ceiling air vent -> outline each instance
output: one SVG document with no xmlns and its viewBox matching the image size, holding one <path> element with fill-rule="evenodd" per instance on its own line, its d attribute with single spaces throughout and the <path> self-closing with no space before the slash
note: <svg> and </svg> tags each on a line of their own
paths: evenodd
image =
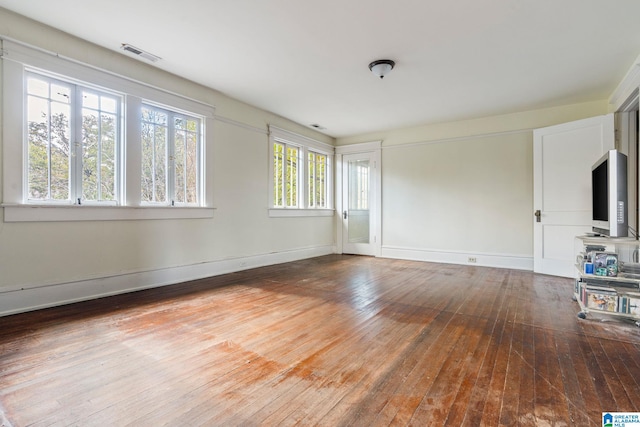
<svg viewBox="0 0 640 427">
<path fill-rule="evenodd" d="M 129 44 L 124 44 L 124 42 L 121 46 L 122 49 L 137 56 L 145 59 L 154 63 L 161 59 L 160 57 L 144 51 L 143 50 L 133 46 Z"/>
</svg>

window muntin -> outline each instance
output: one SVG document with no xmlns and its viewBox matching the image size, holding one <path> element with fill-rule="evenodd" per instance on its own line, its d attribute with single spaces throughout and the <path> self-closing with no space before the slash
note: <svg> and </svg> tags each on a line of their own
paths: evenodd
<svg viewBox="0 0 640 427">
<path fill-rule="evenodd" d="M 120 202 L 119 187 L 123 166 L 120 156 L 122 141 L 121 116 L 123 96 L 64 81 L 31 71 L 26 74 L 25 97 L 27 115 L 26 174 L 26 201 L 42 203 L 101 203 L 116 204 Z M 141 203 L 176 206 L 199 206 L 201 202 L 201 162 L 202 118 L 142 103 L 141 119 Z"/>
<path fill-rule="evenodd" d="M 69 150 L 71 110 L 70 99 L 71 87 L 56 83 L 48 79 L 29 75 L 27 81 L 27 200 L 53 201 L 70 200 L 70 154 Z"/>
<path fill-rule="evenodd" d="M 26 200 L 33 202 L 65 202 L 69 203 L 98 202 L 115 203 L 118 199 L 117 184 L 119 164 L 117 160 L 121 142 L 120 115 L 121 96 L 65 82 L 35 73 L 29 72 L 26 77 L 26 99 L 27 111 Z"/>
<path fill-rule="evenodd" d="M 152 108 L 146 107 L 142 107 L 142 145 L 141 198 L 142 202 L 159 203 L 166 203 L 167 199 L 167 157 L 168 119 L 167 114 Z"/>
<path fill-rule="evenodd" d="M 121 103 L 118 98 L 87 89 L 82 89 L 82 95 L 82 172 L 81 176 L 82 182 L 82 199 L 90 201 L 117 201 L 117 187 L 119 163 L 117 157 L 120 147 L 120 107 Z"/>
<path fill-rule="evenodd" d="M 286 151 L 286 207 L 294 208 L 298 206 L 298 155 L 299 151 L 297 147 L 287 146 Z"/>
<path fill-rule="evenodd" d="M 299 205 L 298 198 L 299 192 L 298 188 L 299 174 L 299 155 L 300 151 L 298 147 L 283 143 L 278 142 L 274 142 L 273 149 L 274 184 L 273 188 L 274 196 L 274 207 L 287 208 L 297 208 Z"/>
<path fill-rule="evenodd" d="M 323 154 L 310 151 L 308 153 L 308 172 L 309 180 L 308 197 L 309 195 L 308 206 L 311 208 L 327 208 L 327 156 Z"/>
<path fill-rule="evenodd" d="M 201 139 L 201 121 L 193 117 L 174 115 L 174 133 L 175 137 L 174 144 L 175 149 L 174 153 L 175 175 L 175 190 L 174 199 L 177 203 L 194 204 L 198 204 L 199 184 L 199 168 L 200 162 L 199 158 Z"/>
<path fill-rule="evenodd" d="M 2 198 L 5 222 L 72 221 L 199 218 L 213 218 L 213 188 L 205 182 L 205 176 L 213 176 L 212 152 L 206 148 L 213 145 L 213 133 L 205 130 L 213 124 L 215 107 L 129 78 L 109 72 L 20 44 L 4 39 L 3 44 L 3 60 L 1 78 L 6 109 L 3 114 L 3 133 L 5 141 L 2 157 Z M 48 198 L 49 185 L 48 164 L 46 169 L 45 188 L 36 198 L 29 198 L 29 156 L 27 92 L 27 78 L 31 73 L 64 86 L 75 87 L 78 95 L 79 87 L 114 96 L 118 99 L 119 139 L 115 160 L 115 181 L 116 201 L 90 201 L 73 187 L 80 188 L 82 180 L 82 170 L 76 166 L 82 158 L 71 151 L 68 178 L 69 197 Z M 148 205 L 141 202 L 140 180 L 141 168 L 141 154 L 140 109 L 144 102 L 184 113 L 201 119 L 201 138 L 199 174 L 198 203 L 178 208 L 154 205 L 152 209 L 137 209 Z M 78 137 L 70 139 L 75 147 L 81 146 L 82 120 L 75 116 L 82 110 L 80 94 L 69 104 L 76 113 L 70 119 L 70 132 Z M 85 197 L 81 206 L 76 205 L 78 197 Z M 82 209 L 86 205 L 92 205 L 87 209 Z"/>
<path fill-rule="evenodd" d="M 284 189 L 286 185 L 284 177 L 285 173 L 284 155 L 285 147 L 282 143 L 275 142 L 273 145 L 273 174 L 274 172 L 273 181 L 273 205 L 276 207 L 284 207 Z"/>
<path fill-rule="evenodd" d="M 142 108 L 142 128 L 141 143 L 142 147 L 141 198 L 142 203 L 169 205 L 198 205 L 200 201 L 200 187 L 201 119 L 150 105 L 144 104 Z"/>
<path fill-rule="evenodd" d="M 370 167 L 369 160 L 357 160 L 349 164 L 350 187 L 349 190 L 349 210 L 369 210 L 370 176 Z"/>
<path fill-rule="evenodd" d="M 332 178 L 331 174 L 333 157 L 331 146 L 275 127 L 270 125 L 271 185 L 270 190 L 271 207 L 270 216 L 286 216 L 329 215 L 332 208 Z"/>
</svg>

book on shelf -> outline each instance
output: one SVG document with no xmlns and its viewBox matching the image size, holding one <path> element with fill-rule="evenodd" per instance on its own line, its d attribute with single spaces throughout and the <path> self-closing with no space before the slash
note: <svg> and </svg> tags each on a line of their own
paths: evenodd
<svg viewBox="0 0 640 427">
<path fill-rule="evenodd" d="M 625 299 L 627 299 L 627 309 L 626 313 L 628 313 L 635 316 L 640 316 L 640 297 L 635 298 L 629 297 Z"/>
<path fill-rule="evenodd" d="M 586 296 L 586 307 L 590 309 L 611 312 L 618 312 L 618 294 L 604 293 L 597 291 L 592 291 L 587 289 Z"/>
<path fill-rule="evenodd" d="M 618 311 L 621 313 L 628 314 L 635 316 L 640 316 L 640 293 L 627 293 L 619 295 L 619 307 Z"/>
<path fill-rule="evenodd" d="M 589 283 L 587 283 L 583 286 L 588 290 L 594 292 L 608 293 L 613 294 L 618 294 L 617 290 L 613 287 L 606 285 L 597 285 Z"/>
</svg>

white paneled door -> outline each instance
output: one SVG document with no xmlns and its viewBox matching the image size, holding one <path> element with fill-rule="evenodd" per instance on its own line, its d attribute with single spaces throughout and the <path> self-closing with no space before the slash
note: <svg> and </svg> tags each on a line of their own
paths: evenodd
<svg viewBox="0 0 640 427">
<path fill-rule="evenodd" d="M 614 148 L 614 121 L 613 114 L 605 115 L 535 130 L 534 135 L 534 211 L 532 215 L 534 227 L 534 272 L 565 277 L 575 277 L 575 237 L 591 230 L 591 165 L 607 151 Z"/>
</svg>

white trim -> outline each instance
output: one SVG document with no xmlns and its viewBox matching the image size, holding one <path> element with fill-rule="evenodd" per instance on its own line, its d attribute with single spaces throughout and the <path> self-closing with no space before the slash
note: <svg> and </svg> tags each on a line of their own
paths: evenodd
<svg viewBox="0 0 640 427">
<path fill-rule="evenodd" d="M 370 152 L 378 150 L 382 148 L 382 140 L 370 142 L 360 143 L 338 146 L 335 147 L 336 154 L 348 154 L 359 153 Z"/>
<path fill-rule="evenodd" d="M 534 215 L 530 217 L 533 233 L 533 271 L 537 273 L 565 276 L 576 270 L 573 265 L 574 253 L 569 253 L 563 249 L 562 255 L 558 255 L 552 258 L 545 257 L 550 251 L 545 248 L 545 227 L 565 227 L 566 230 L 573 229 L 579 234 L 590 228 L 590 212 L 587 212 L 587 218 L 575 212 L 570 213 L 568 209 L 562 210 L 549 210 L 544 203 L 545 199 L 544 194 L 546 190 L 556 188 L 560 183 L 550 179 L 545 175 L 544 160 L 545 140 L 552 139 L 555 147 L 566 143 L 567 139 L 577 132 L 587 132 L 591 137 L 599 139 L 600 152 L 593 148 L 589 155 L 596 159 L 607 151 L 615 148 L 615 131 L 614 114 L 597 116 L 537 129 L 533 133 L 533 210 L 541 212 L 541 222 L 537 221 Z M 590 171 L 591 163 L 581 159 L 580 164 L 586 171 Z M 573 243 L 565 241 L 561 244 L 562 248 L 570 248 Z M 583 156 L 578 158 L 583 159 L 588 158 Z"/>
<path fill-rule="evenodd" d="M 335 173 L 333 170 L 335 159 L 334 147 L 301 135 L 269 125 L 268 149 L 269 157 L 268 177 L 270 217 L 315 216 L 333 216 L 334 196 L 333 178 Z M 276 205 L 273 192 L 275 184 L 274 175 L 274 148 L 276 144 L 282 145 L 284 149 L 284 163 L 286 168 L 287 147 L 295 148 L 298 152 L 298 160 L 297 177 L 298 187 L 296 205 L 289 207 Z M 321 208 L 309 207 L 309 180 L 308 155 L 309 151 L 326 156 L 326 187 L 326 206 Z M 327 211 L 331 212 L 304 214 L 302 210 L 309 210 L 310 212 Z M 295 212 L 291 214 L 283 213 L 286 209 Z"/>
<path fill-rule="evenodd" d="M 0 289 L 0 316 L 8 315 L 87 300 L 180 283 L 265 266 L 300 260 L 334 253 L 334 246 L 318 246 L 287 251 L 229 259 L 141 272 L 133 272 L 106 277 L 36 286 L 18 286 Z"/>
<path fill-rule="evenodd" d="M 638 89 L 640 85 L 640 56 L 638 56 L 633 63 L 622 80 L 618 85 L 609 98 L 609 104 L 612 105 L 614 111 L 626 110 L 625 105 L 633 100 L 638 98 Z"/>
<path fill-rule="evenodd" d="M 222 116 L 218 115 L 214 115 L 215 119 L 221 122 L 228 124 L 247 130 L 258 133 L 263 135 L 267 135 L 270 133 L 265 129 L 263 129 L 247 124 Z"/>
<path fill-rule="evenodd" d="M 616 133 L 616 148 L 628 156 L 627 171 L 627 183 L 628 199 L 627 203 L 628 217 L 628 227 L 633 232 L 638 229 L 637 224 L 637 212 L 638 190 L 636 177 L 638 176 L 637 163 L 638 159 L 637 132 L 638 99 L 636 97 L 636 103 L 627 105 L 635 110 L 626 110 L 617 112 L 614 116 Z"/>
<path fill-rule="evenodd" d="M 291 143 L 297 145 L 306 146 L 317 150 L 321 150 L 325 154 L 333 155 L 335 150 L 334 146 L 290 131 L 279 128 L 273 125 L 269 125 L 269 135 L 276 140 L 287 143 Z"/>
<path fill-rule="evenodd" d="M 23 118 L 26 114 L 26 108 L 24 101 L 24 89 L 23 66 L 17 63 L 2 61 L 2 99 L 3 104 L 2 119 L 2 156 L 3 168 L 2 172 L 3 198 L 3 203 L 23 203 L 23 187 L 25 186 L 23 172 L 23 151 L 25 150 L 24 135 L 26 131 Z"/>
<path fill-rule="evenodd" d="M 535 128 L 525 128 L 516 130 L 496 132 L 492 132 L 488 133 L 454 137 L 412 142 L 382 147 L 385 150 L 407 148 L 419 146 L 438 144 L 472 140 L 488 138 L 499 136 L 504 136 L 522 134 L 527 134 L 533 132 Z"/>
<path fill-rule="evenodd" d="M 3 166 L 2 170 L 3 202 L 5 207 L 5 221 L 48 221 L 185 218 L 212 218 L 213 188 L 210 181 L 213 171 L 213 129 L 215 110 L 213 106 L 140 82 L 36 48 L 3 39 L 2 63 L 3 99 Z M 33 206 L 25 203 L 24 144 L 26 106 L 24 94 L 24 74 L 27 70 L 41 70 L 45 75 L 60 79 L 71 84 L 77 84 L 122 95 L 125 103 L 124 138 L 120 159 L 124 177 L 119 185 L 119 203 L 125 204 L 116 210 L 93 209 L 81 210 L 60 209 L 61 205 L 49 204 L 47 211 L 40 205 Z M 141 206 L 141 169 L 141 127 L 139 111 L 143 103 L 164 108 L 170 111 L 202 118 L 203 130 L 200 143 L 201 157 L 199 198 L 201 206 L 176 209 L 168 207 L 163 211 L 152 206 L 147 214 L 135 209 Z M 86 218 L 89 213 L 95 213 L 97 218 Z M 13 206 L 24 204 L 27 210 Z M 57 213 L 49 208 L 58 208 Z"/>
<path fill-rule="evenodd" d="M 50 73 L 57 74 L 64 79 L 78 79 L 80 83 L 97 85 L 111 91 L 120 91 L 128 94 L 150 99 L 175 108 L 183 109 L 183 111 L 209 117 L 213 117 L 215 113 L 215 107 L 199 100 L 195 99 L 116 73 L 34 46 L 0 35 L 2 42 L 2 59 L 32 67 L 38 68 Z"/>
<path fill-rule="evenodd" d="M 335 223 L 336 241 L 337 253 L 342 254 L 343 252 L 343 214 L 344 210 L 343 203 L 343 154 L 336 152 L 335 161 L 335 205 L 336 210 Z"/>
<path fill-rule="evenodd" d="M 81 205 L 35 205 L 25 204 L 23 205 L 1 205 L 4 209 L 4 222 L 27 222 L 50 221 L 54 222 L 67 221 L 93 221 L 116 220 L 142 220 L 165 219 L 185 219 L 214 218 L 214 208 L 196 207 L 169 207 L 165 206 L 159 207 L 152 206 L 136 207 Z"/>
<path fill-rule="evenodd" d="M 506 254 L 484 253 L 456 251 L 447 251 L 432 249 L 424 249 L 388 246 L 383 246 L 381 256 L 387 258 L 410 260 L 440 263 L 479 266 L 533 271 L 533 257 L 529 255 Z M 468 258 L 475 258 L 477 262 L 472 264 L 468 262 Z"/>
<path fill-rule="evenodd" d="M 609 114 L 596 116 L 569 122 L 549 126 L 540 128 L 534 129 L 533 134 L 534 139 L 546 136 L 550 134 L 560 133 L 584 128 L 585 127 L 599 127 L 607 145 L 608 149 L 613 149 L 615 144 L 614 139 L 614 130 L 615 126 L 613 113 L 609 113 Z"/>
<path fill-rule="evenodd" d="M 330 217 L 335 214 L 335 210 L 333 209 L 312 208 L 304 209 L 282 208 L 269 208 L 269 217 L 273 218 L 284 217 Z"/>
<path fill-rule="evenodd" d="M 374 162 L 371 178 L 371 189 L 373 197 L 370 213 L 371 237 L 371 243 L 373 250 L 373 256 L 380 256 L 382 244 L 382 157 L 382 141 L 373 141 L 336 147 L 335 166 L 336 185 L 335 188 L 336 194 L 335 199 L 336 213 L 336 231 L 337 253 L 343 253 L 343 246 L 344 230 L 343 217 L 344 205 L 343 200 L 344 196 L 343 155 L 365 153 L 372 153 Z"/>
</svg>

